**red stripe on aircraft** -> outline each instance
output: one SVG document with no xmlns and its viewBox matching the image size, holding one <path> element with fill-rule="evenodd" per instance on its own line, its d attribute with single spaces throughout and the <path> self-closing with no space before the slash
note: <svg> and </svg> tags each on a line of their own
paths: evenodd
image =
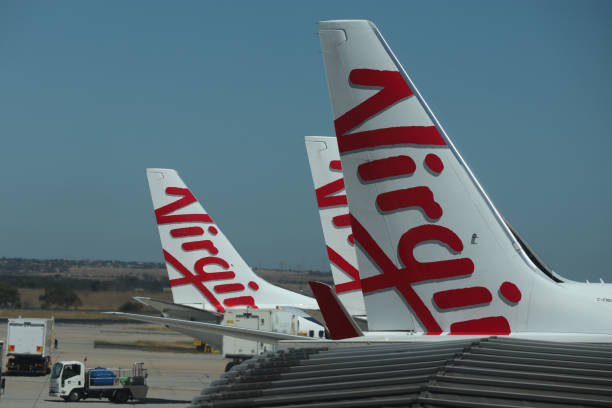
<svg viewBox="0 0 612 408">
<path fill-rule="evenodd" d="M 208 240 L 201 240 L 199 241 L 195 241 L 183 243 L 181 246 L 186 251 L 198 250 L 202 249 L 207 250 L 210 254 L 214 255 L 218 254 L 219 250 L 215 247 L 212 241 Z"/>
<path fill-rule="evenodd" d="M 361 164 L 356 168 L 359 175 L 363 181 L 368 181 L 379 180 L 391 177 L 404 176 L 410 176 L 416 169 L 416 165 L 410 156 L 393 156 Z"/>
<path fill-rule="evenodd" d="M 180 228 L 172 229 L 170 232 L 171 236 L 176 238 L 179 237 L 193 236 L 202 235 L 204 234 L 204 230 L 200 227 L 188 227 L 184 228 Z"/>
<path fill-rule="evenodd" d="M 202 281 L 212 281 L 228 279 L 232 279 L 235 277 L 235 273 L 232 271 L 210 272 L 206 272 L 203 268 L 209 265 L 216 265 L 220 266 L 224 269 L 229 269 L 230 267 L 229 263 L 223 259 L 218 257 L 205 257 L 200 259 L 195 263 L 194 268 L 195 272 L 199 275 Z"/>
<path fill-rule="evenodd" d="M 248 284 L 249 287 L 253 290 L 257 290 L 259 289 L 259 285 L 255 282 L 254 281 L 250 281 Z"/>
<path fill-rule="evenodd" d="M 444 166 L 441 160 L 437 155 L 433 154 L 427 154 L 425 158 L 424 162 L 427 168 L 437 175 L 438 174 L 442 172 L 444 168 Z"/>
<path fill-rule="evenodd" d="M 332 218 L 332 222 L 335 226 L 339 228 L 343 227 L 350 226 L 350 214 L 344 214 L 342 215 L 336 216 Z"/>
<path fill-rule="evenodd" d="M 333 160 L 331 161 L 329 166 L 331 170 L 341 171 L 342 170 L 341 161 L 339 160 Z"/>
<path fill-rule="evenodd" d="M 500 287 L 500 292 L 503 297 L 507 300 L 512 303 L 518 303 L 521 299 L 522 295 L 519 289 L 514 283 L 506 281 Z"/>
<path fill-rule="evenodd" d="M 360 289 L 361 285 L 359 273 L 357 269 L 347 261 L 339 254 L 330 247 L 326 246 L 329 258 L 331 262 L 350 277 L 352 278 L 352 281 L 341 284 L 336 286 L 336 293 L 342 293 L 353 290 Z"/>
<path fill-rule="evenodd" d="M 338 294 L 352 291 L 361 289 L 361 283 L 358 281 L 352 281 L 334 285 L 337 293 L 339 293 Z"/>
<path fill-rule="evenodd" d="M 435 303 L 439 308 L 443 309 L 458 308 L 483 304 L 491 302 L 492 298 L 491 292 L 486 287 L 468 287 L 470 288 L 465 288 L 442 291 L 438 292 L 433 295 L 433 299 Z"/>
<path fill-rule="evenodd" d="M 238 283 L 233 283 L 231 284 L 227 284 L 215 285 L 214 288 L 215 292 L 219 293 L 223 293 L 241 291 L 245 289 L 245 285 Z"/>
<path fill-rule="evenodd" d="M 363 181 L 369 181 L 385 179 L 385 178 L 409 175 L 413 174 L 416 169 L 416 165 L 414 161 L 410 156 L 400 155 L 372 161 L 362 164 L 358 166 L 358 174 Z"/>
<path fill-rule="evenodd" d="M 399 71 L 387 71 L 367 69 L 353 69 L 349 75 L 349 79 L 350 83 L 361 87 L 382 88 L 375 94 L 349 111 L 344 114 L 334 121 L 335 128 L 337 137 L 342 135 L 356 127 L 372 116 L 386 109 L 399 101 L 412 95 L 412 91 Z"/>
<path fill-rule="evenodd" d="M 319 209 L 328 207 L 337 206 L 347 205 L 347 199 L 346 195 L 331 195 L 343 190 L 345 186 L 344 184 L 344 180 L 341 178 L 316 189 L 316 196 Z"/>
<path fill-rule="evenodd" d="M 414 207 L 418 207 L 422 209 L 428 218 L 435 220 L 439 219 L 443 213 L 441 206 L 435 201 L 431 190 L 425 186 L 421 186 L 406 189 L 396 190 L 389 192 L 383 193 L 377 196 L 376 202 L 380 210 L 386 212 L 390 212 Z"/>
<path fill-rule="evenodd" d="M 197 201 L 191 192 L 187 188 L 169 187 L 165 191 L 167 195 L 171 195 L 182 196 L 182 198 L 155 210 L 156 220 L 158 225 L 171 223 L 194 222 L 212 223 L 212 220 L 208 214 L 192 214 L 166 215 L 187 206 Z"/>
<path fill-rule="evenodd" d="M 435 126 L 402 126 L 371 130 L 344 135 L 337 136 L 339 151 L 341 154 L 356 150 L 381 147 L 406 144 L 436 146 L 445 146 L 446 143 L 438 131 Z"/>
<path fill-rule="evenodd" d="M 170 264 L 180 273 L 184 276 L 184 278 L 174 279 L 170 279 L 170 285 L 171 287 L 189 284 L 193 284 L 204 296 L 217 310 L 219 312 L 224 312 L 224 308 L 217 299 L 202 283 L 200 277 L 197 277 L 186 268 L 175 258 L 167 251 L 163 250 L 164 258 Z"/>
<path fill-rule="evenodd" d="M 507 335 L 511 333 L 509 324 L 506 318 L 502 316 L 497 316 L 493 317 L 489 317 L 464 321 L 460 322 L 452 323 L 450 327 L 451 333 L 449 334 L 458 335 L 467 334 L 471 335 L 475 334 L 490 335 Z"/>
<path fill-rule="evenodd" d="M 259 308 L 255 305 L 254 300 L 252 296 L 241 296 L 239 297 L 229 298 L 224 300 L 223 302 L 226 306 L 230 307 L 241 306 L 248 306 L 255 309 Z"/>
</svg>

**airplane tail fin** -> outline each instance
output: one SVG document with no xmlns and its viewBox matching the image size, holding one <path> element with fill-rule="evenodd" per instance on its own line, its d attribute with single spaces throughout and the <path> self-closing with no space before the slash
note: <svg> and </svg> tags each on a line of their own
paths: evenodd
<svg viewBox="0 0 612 408">
<path fill-rule="evenodd" d="M 319 22 L 319 31 L 337 138 L 357 252 L 358 265 L 370 330 L 411 330 L 431 333 L 505 334 L 524 331 L 587 331 L 593 329 L 593 319 L 584 319 L 584 308 L 574 307 L 579 301 L 566 303 L 568 296 L 580 296 L 574 292 L 570 293 L 535 265 L 512 233 L 373 23 L 359 20 Z M 571 328 L 564 323 L 570 319 L 578 322 Z"/>
<path fill-rule="evenodd" d="M 333 340 L 339 340 L 363 336 L 363 334 L 357 324 L 352 318 L 336 295 L 336 293 L 330 286 L 320 282 L 310 280 L 309 284 L 314 294 L 328 329 Z"/>
<path fill-rule="evenodd" d="M 171 169 L 147 169 L 147 175 L 164 255 L 168 271 L 174 302 L 223 313 L 226 308 L 230 308 L 291 306 L 304 308 L 317 307 L 314 299 L 272 285 L 255 274 L 181 179 L 176 171 Z"/>
<path fill-rule="evenodd" d="M 344 190 L 344 184 L 339 154 L 335 137 L 329 137 L 307 136 L 305 140 L 316 196 L 327 251 L 330 262 L 336 294 L 351 315 L 365 315 L 365 308 L 358 271 L 356 267 L 357 262 L 346 197 Z"/>
</svg>

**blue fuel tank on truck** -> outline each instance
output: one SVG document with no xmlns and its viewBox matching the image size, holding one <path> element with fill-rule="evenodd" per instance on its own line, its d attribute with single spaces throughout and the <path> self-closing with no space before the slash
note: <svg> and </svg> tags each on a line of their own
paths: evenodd
<svg viewBox="0 0 612 408">
<path fill-rule="evenodd" d="M 112 385 L 115 380 L 115 376 L 114 372 L 105 368 L 100 367 L 96 367 L 96 368 L 89 371 L 89 373 L 91 380 L 91 385 L 99 386 L 102 385 Z"/>
</svg>

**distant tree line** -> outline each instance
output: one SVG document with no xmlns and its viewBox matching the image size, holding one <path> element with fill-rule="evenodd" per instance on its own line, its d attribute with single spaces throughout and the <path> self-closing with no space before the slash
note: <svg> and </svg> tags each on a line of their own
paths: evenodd
<svg viewBox="0 0 612 408">
<path fill-rule="evenodd" d="M 72 288 L 64 287 L 56 287 L 52 288 L 45 288 L 45 293 L 39 296 L 41 303 L 41 308 L 46 309 L 67 309 L 72 308 L 76 309 L 82 305 L 82 301 Z M 5 282 L 0 282 L 0 308 L 7 309 L 15 309 L 21 307 L 20 295 L 18 289 L 9 283 Z M 142 310 L 142 305 L 138 303 L 129 301 L 122 305 L 119 310 L 126 312 L 136 312 Z"/>
<path fill-rule="evenodd" d="M 27 273 L 59 273 L 66 272 L 73 267 L 111 267 L 131 269 L 158 269 L 165 268 L 165 264 L 153 262 L 143 262 L 129 261 L 131 262 L 112 260 L 76 260 L 54 259 L 42 260 L 36 259 L 14 258 L 8 258 L 2 257 L 0 260 L 0 274 Z"/>
<path fill-rule="evenodd" d="M 313 274 L 311 275 L 327 276 L 331 274 L 331 270 L 320 271 L 316 270 L 301 270 L 289 268 L 283 268 L 279 269 L 272 267 L 256 267 L 252 269 L 256 274 L 260 271 L 282 271 L 302 273 Z"/>
<path fill-rule="evenodd" d="M 70 308 L 77 308 L 82 305 L 82 302 L 78 295 L 71 288 L 46 288 L 44 294 L 39 296 L 40 301 L 42 309 L 61 308 L 65 309 Z M 19 292 L 17 288 L 6 282 L 0 282 L 0 308 L 13 309 L 21 307 L 21 304 Z"/>
<path fill-rule="evenodd" d="M 56 259 L 38 259 L 12 258 L 0 257 L 0 275 L 15 274 L 23 273 L 26 274 L 51 274 L 68 272 L 71 268 L 86 267 L 109 268 L 138 269 L 165 269 L 165 264 L 156 262 L 121 261 L 115 260 L 78 260 Z M 329 270 L 324 271 L 308 270 L 297 270 L 284 267 L 280 270 L 296 272 L 304 272 L 323 276 L 331 274 Z M 270 266 L 262 268 L 255 268 L 255 271 L 260 270 L 278 270 Z"/>
<path fill-rule="evenodd" d="M 0 280 L 3 282 L 19 288 L 63 288 L 68 287 L 74 290 L 105 291 L 132 291 L 137 288 L 141 288 L 148 291 L 155 292 L 160 292 L 165 288 L 170 286 L 166 277 L 156 279 L 152 278 L 143 279 L 139 277 L 124 276 L 106 280 L 70 278 L 61 275 L 43 276 L 42 275 L 34 276 L 4 275 L 0 274 Z"/>
</svg>

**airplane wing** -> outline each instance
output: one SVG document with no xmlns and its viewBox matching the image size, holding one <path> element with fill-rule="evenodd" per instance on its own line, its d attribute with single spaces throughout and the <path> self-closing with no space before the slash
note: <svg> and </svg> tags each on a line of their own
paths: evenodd
<svg viewBox="0 0 612 408">
<path fill-rule="evenodd" d="M 222 319 L 223 315 L 219 313 L 195 308 L 187 305 L 177 304 L 168 301 L 146 297 L 135 296 L 132 298 L 141 303 L 157 310 L 165 317 L 167 317 L 184 320 L 194 320 L 212 323 L 219 323 Z"/>
<path fill-rule="evenodd" d="M 173 330 L 183 332 L 198 333 L 202 335 L 210 334 L 225 335 L 246 340 L 273 343 L 282 340 L 314 340 L 314 338 L 277 332 L 270 332 L 254 329 L 194 321 L 185 320 L 128 313 L 116 312 L 104 312 L 107 314 L 145 322 L 164 325 Z"/>
</svg>

